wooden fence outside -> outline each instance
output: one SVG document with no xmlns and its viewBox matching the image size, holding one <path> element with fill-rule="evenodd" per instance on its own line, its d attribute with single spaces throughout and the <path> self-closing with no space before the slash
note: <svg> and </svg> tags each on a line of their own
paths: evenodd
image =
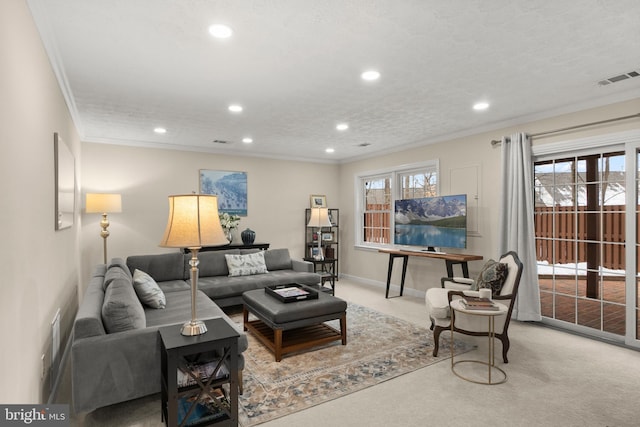
<svg viewBox="0 0 640 427">
<path fill-rule="evenodd" d="M 388 213 L 390 206 L 386 204 L 367 204 L 366 208 L 367 211 L 364 215 L 364 242 L 381 243 L 391 243 L 390 214 Z"/>
<path fill-rule="evenodd" d="M 535 207 L 536 258 L 540 261 L 546 261 L 552 264 L 564 264 L 586 262 L 587 245 L 601 242 L 601 266 L 608 269 L 625 270 L 625 206 L 621 205 L 603 206 L 603 212 L 586 212 L 586 207 Z M 587 215 L 594 215 L 594 220 L 599 223 L 598 238 L 589 240 L 587 233 Z M 556 229 L 554 234 L 553 223 L 555 218 Z"/>
</svg>

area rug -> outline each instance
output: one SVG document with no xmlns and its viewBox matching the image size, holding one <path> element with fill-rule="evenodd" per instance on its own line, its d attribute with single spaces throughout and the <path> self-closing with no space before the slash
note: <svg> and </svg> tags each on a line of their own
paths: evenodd
<svg viewBox="0 0 640 427">
<path fill-rule="evenodd" d="M 239 400 L 239 417 L 242 427 L 249 427 L 305 409 L 318 404 L 338 398 L 438 362 L 448 360 L 450 353 L 449 340 L 442 335 L 439 357 L 433 357 L 433 335 L 427 327 L 421 327 L 400 319 L 386 315 L 350 302 L 347 311 L 347 345 L 343 346 L 340 341 L 299 353 L 285 354 L 281 362 L 275 362 L 273 354 L 249 333 L 249 348 L 245 353 L 245 368 L 243 372 L 244 393 Z M 453 344 L 455 353 L 459 354 L 469 350 L 470 346 L 457 341 Z M 242 323 L 241 314 L 233 314 L 232 319 L 238 323 Z M 338 321 L 327 322 L 338 329 Z"/>
</svg>

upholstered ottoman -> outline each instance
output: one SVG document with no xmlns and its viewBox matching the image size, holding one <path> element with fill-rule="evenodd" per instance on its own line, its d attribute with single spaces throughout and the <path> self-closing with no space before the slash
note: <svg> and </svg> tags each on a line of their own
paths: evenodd
<svg viewBox="0 0 640 427">
<path fill-rule="evenodd" d="M 244 330 L 250 332 L 260 341 L 275 354 L 275 361 L 280 362 L 283 354 L 299 351 L 337 340 L 341 340 L 343 345 L 347 345 L 346 326 L 346 313 L 347 303 L 343 300 L 322 292 L 318 292 L 318 299 L 300 301 L 285 303 L 266 293 L 264 288 L 245 292 L 243 296 L 244 309 L 243 307 Z M 340 331 L 323 322 L 340 319 Z M 258 319 L 249 321 L 249 313 L 253 314 Z"/>
</svg>

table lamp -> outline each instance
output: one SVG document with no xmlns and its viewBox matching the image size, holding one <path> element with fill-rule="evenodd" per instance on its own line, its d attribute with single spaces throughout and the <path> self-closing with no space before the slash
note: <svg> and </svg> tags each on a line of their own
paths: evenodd
<svg viewBox="0 0 640 427">
<path fill-rule="evenodd" d="M 322 227 L 331 227 L 332 225 L 329 219 L 328 210 L 327 208 L 311 208 L 311 215 L 307 227 L 314 228 L 318 228 L 318 234 L 317 238 L 318 244 L 318 253 L 313 257 L 317 260 L 323 260 L 324 258 L 322 251 L 321 245 L 322 235 Z"/>
<path fill-rule="evenodd" d="M 102 219 L 100 223 L 102 230 L 100 234 L 103 239 L 103 244 L 104 264 L 107 264 L 107 239 L 110 234 L 108 230 L 109 222 L 107 216 L 108 213 L 122 213 L 121 194 L 93 193 L 86 193 L 86 213 L 102 213 Z"/>
<path fill-rule="evenodd" d="M 191 321 L 187 322 L 182 326 L 181 335 L 192 336 L 203 334 L 207 331 L 205 323 L 196 319 L 196 298 L 198 283 L 198 251 L 204 246 L 216 246 L 229 244 L 223 231 L 219 220 L 217 196 L 211 195 L 189 194 L 187 195 L 175 195 L 169 196 L 169 215 L 167 225 L 160 246 L 175 248 L 189 248 L 192 256 L 190 261 L 191 269 Z"/>
</svg>

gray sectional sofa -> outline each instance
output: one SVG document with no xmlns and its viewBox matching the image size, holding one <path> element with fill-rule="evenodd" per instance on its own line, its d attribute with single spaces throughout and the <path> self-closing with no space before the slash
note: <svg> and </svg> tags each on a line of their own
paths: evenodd
<svg viewBox="0 0 640 427">
<path fill-rule="evenodd" d="M 87 287 L 74 322 L 72 348 L 72 391 L 74 412 L 78 413 L 160 392 L 160 344 L 157 329 L 162 326 L 183 323 L 191 319 L 190 254 L 176 253 L 167 254 L 131 256 L 125 260 L 113 259 L 109 265 L 97 265 Z M 298 283 L 313 285 L 320 283 L 320 276 L 313 272 L 312 263 L 291 259 L 287 249 L 272 249 L 263 252 L 268 273 L 229 277 L 225 254 L 244 255 L 257 250 L 236 250 L 200 253 L 198 293 L 197 298 L 197 318 L 204 319 L 220 316 L 229 319 L 221 308 L 241 304 L 243 292 L 275 284 Z M 157 309 L 142 304 L 133 287 L 133 274 L 137 268 L 153 278 L 163 292 L 166 302 L 165 308 Z M 237 327 L 240 334 L 239 349 L 241 354 L 249 345 L 241 327 Z M 244 359 L 240 353 L 239 367 L 244 368 Z"/>
</svg>

